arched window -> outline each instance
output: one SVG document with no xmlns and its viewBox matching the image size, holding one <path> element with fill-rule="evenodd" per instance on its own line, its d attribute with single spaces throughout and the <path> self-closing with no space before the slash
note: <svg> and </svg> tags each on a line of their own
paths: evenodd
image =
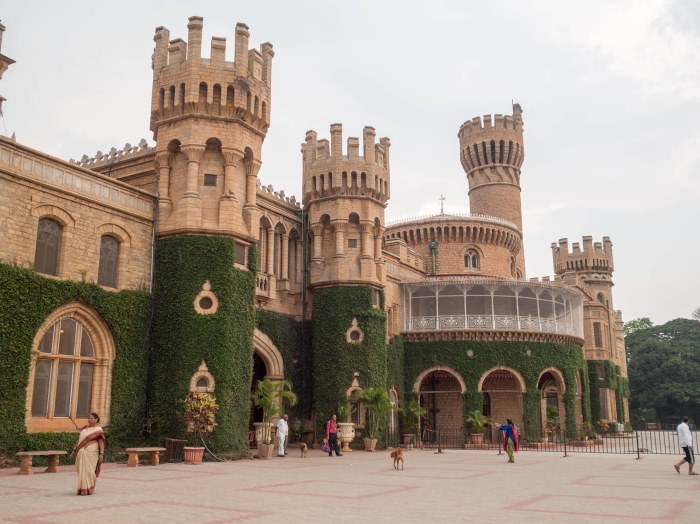
<svg viewBox="0 0 700 524">
<path fill-rule="evenodd" d="M 117 288 L 118 261 L 119 255 L 119 241 L 114 237 L 107 235 L 101 236 L 100 251 L 100 256 L 98 274 L 98 284 L 114 288 Z"/>
<path fill-rule="evenodd" d="M 465 268 L 472 269 L 479 269 L 479 257 L 478 253 L 474 250 L 468 250 L 464 256 L 464 262 Z"/>
<path fill-rule="evenodd" d="M 72 318 L 64 318 L 51 326 L 44 334 L 39 344 L 39 353 L 35 367 L 31 404 L 31 417 L 52 418 L 86 418 L 92 410 L 93 382 L 97 360 L 91 336 L 82 324 Z"/>
<path fill-rule="evenodd" d="M 62 227 L 60 223 L 50 218 L 41 218 L 38 224 L 36 246 L 34 267 L 37 272 L 53 275 L 58 275 L 58 263 L 60 248 L 60 243 Z"/>
</svg>

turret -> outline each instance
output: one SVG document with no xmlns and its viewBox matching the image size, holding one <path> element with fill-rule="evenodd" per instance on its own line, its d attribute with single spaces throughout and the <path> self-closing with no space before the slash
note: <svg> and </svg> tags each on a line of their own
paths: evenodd
<svg viewBox="0 0 700 524">
<path fill-rule="evenodd" d="M 210 232 L 232 235 L 247 243 L 256 242 L 259 234 L 258 213 L 256 201 L 257 174 L 260 167 L 262 146 L 270 121 L 271 91 L 272 45 L 266 42 L 257 50 L 248 49 L 249 33 L 247 24 L 238 23 L 235 27 L 235 62 L 226 62 L 226 38 L 212 37 L 209 60 L 202 57 L 203 18 L 192 15 L 187 23 L 188 41 L 170 38 L 170 31 L 162 26 L 156 29 L 154 39 L 151 126 L 156 142 L 156 157 L 160 214 L 158 226 L 159 235 Z"/>
<path fill-rule="evenodd" d="M 460 158 L 469 183 L 469 200 L 471 213 L 479 213 L 505 219 L 516 224 L 522 232 L 522 219 L 520 193 L 520 171 L 524 158 L 522 111 L 519 104 L 513 104 L 513 115 L 487 115 L 467 121 L 461 126 L 458 135 L 460 143 Z"/>
<path fill-rule="evenodd" d="M 0 53 L 0 80 L 4 72 L 8 69 L 11 64 L 15 63 L 15 61 L 4 55 Z M 1 52 L 3 34 L 5 30 L 5 26 L 0 23 L 0 50 Z M 6 99 L 0 95 L 0 115 L 2 112 L 2 104 Z"/>
<path fill-rule="evenodd" d="M 389 138 L 381 138 L 377 144 L 374 127 L 363 128 L 362 146 L 358 137 L 348 137 L 344 154 L 342 124 L 337 123 L 330 126 L 330 139 L 318 139 L 316 131 L 308 131 L 302 147 L 303 165 L 303 203 L 308 212 L 309 226 L 313 236 L 312 266 L 310 284 L 317 285 L 340 282 L 363 282 L 380 285 L 383 277 L 381 245 L 384 228 L 384 210 L 390 197 Z M 353 269 L 359 266 L 359 271 Z"/>
<path fill-rule="evenodd" d="M 574 242 L 570 252 L 567 238 L 560 239 L 557 243 L 551 243 L 555 275 L 560 276 L 572 271 L 580 274 L 586 283 L 606 281 L 610 283 L 614 269 L 612 247 L 612 243 L 609 237 L 605 236 L 602 242 L 593 242 L 592 236 L 584 236 L 582 240 L 583 250 L 578 242 Z"/>
</svg>

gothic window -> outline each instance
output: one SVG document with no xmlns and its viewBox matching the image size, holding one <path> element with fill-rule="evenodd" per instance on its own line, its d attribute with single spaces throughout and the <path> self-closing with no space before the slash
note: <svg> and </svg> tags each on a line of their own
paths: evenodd
<svg viewBox="0 0 700 524">
<path fill-rule="evenodd" d="M 118 260 L 119 256 L 119 244 L 118 240 L 111 236 L 107 235 L 102 235 L 100 245 L 100 256 L 98 274 L 98 284 L 109 287 L 116 288 L 117 286 Z"/>
<path fill-rule="evenodd" d="M 36 360 L 31 403 L 31 417 L 52 418 L 86 418 L 92 410 L 93 380 L 97 360 L 91 336 L 81 323 L 72 318 L 64 318 L 51 326 L 44 334 L 39 344 L 39 356 Z"/>
<path fill-rule="evenodd" d="M 43 218 L 39 220 L 37 232 L 36 250 L 34 267 L 37 272 L 53 275 L 58 275 L 58 263 L 62 226 L 56 221 L 49 218 Z"/>
<path fill-rule="evenodd" d="M 474 250 L 468 250 L 464 256 L 464 260 L 465 268 L 472 269 L 479 269 L 479 257 L 478 253 Z"/>
<path fill-rule="evenodd" d="M 594 322 L 593 324 L 594 338 L 594 346 L 597 348 L 602 348 L 603 346 L 603 342 L 601 324 L 600 322 Z"/>
</svg>

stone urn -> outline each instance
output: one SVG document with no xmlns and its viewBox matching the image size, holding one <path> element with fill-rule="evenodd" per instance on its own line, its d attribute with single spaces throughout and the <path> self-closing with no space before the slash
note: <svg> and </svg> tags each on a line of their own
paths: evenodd
<svg viewBox="0 0 700 524">
<path fill-rule="evenodd" d="M 341 452 L 350 452 L 352 451 L 349 446 L 349 443 L 354 439 L 355 435 L 354 423 L 348 422 L 337 422 L 338 430 L 338 438 L 342 445 Z"/>
<path fill-rule="evenodd" d="M 255 430 L 255 440 L 258 447 L 262 444 L 274 443 L 274 437 L 273 426 L 271 423 L 267 423 L 269 430 L 268 428 L 267 434 L 268 438 L 268 442 L 263 442 L 264 431 L 264 427 L 266 423 L 262 422 L 255 422 L 253 423 Z"/>
</svg>

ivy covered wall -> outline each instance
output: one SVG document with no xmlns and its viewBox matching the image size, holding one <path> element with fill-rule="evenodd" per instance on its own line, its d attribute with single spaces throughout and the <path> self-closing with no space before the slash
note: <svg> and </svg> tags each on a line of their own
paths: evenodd
<svg viewBox="0 0 700 524">
<path fill-rule="evenodd" d="M 312 408 L 313 360 L 310 346 L 311 334 L 311 322 L 298 321 L 290 317 L 273 312 L 258 309 L 256 316 L 256 327 L 270 338 L 272 342 L 282 355 L 284 363 L 284 377 L 292 383 L 294 392 L 298 398 L 298 404 L 290 409 L 290 418 L 310 419 Z"/>
<path fill-rule="evenodd" d="M 2 382 L 0 389 L 0 454 L 12 456 L 19 450 L 48 449 L 70 450 L 75 444 L 78 432 L 56 433 L 27 433 L 25 426 L 26 396 L 31 360 L 32 342 L 40 326 L 53 311 L 67 304 L 78 302 L 92 309 L 103 319 L 110 331 L 115 344 L 115 359 L 112 377 L 111 424 L 105 428 L 108 444 L 108 458 L 117 449 L 142 442 L 146 404 L 146 390 L 148 363 L 148 345 L 149 293 L 126 290 L 118 292 L 106 291 L 94 284 L 45 278 L 31 270 L 0 263 L 0 375 Z"/>
<path fill-rule="evenodd" d="M 255 283 L 254 261 L 257 253 L 251 248 L 249 255 L 249 271 L 233 268 L 234 240 L 222 237 L 186 235 L 158 240 L 155 267 L 152 373 L 149 420 L 153 430 L 153 440 L 159 442 L 166 437 L 185 436 L 179 401 L 187 396 L 191 378 L 204 360 L 215 381 L 215 396 L 220 409 L 217 415 L 218 426 L 211 437 L 212 451 L 232 457 L 247 457 L 250 387 L 252 378 Z M 218 301 L 218 310 L 213 314 L 205 315 L 197 314 L 193 302 L 207 281 Z"/>
<path fill-rule="evenodd" d="M 355 371 L 360 373 L 358 379 L 361 387 L 387 387 L 387 366 L 386 315 L 382 308 L 373 307 L 372 296 L 374 289 L 368 286 L 349 286 L 318 289 L 314 294 L 313 324 L 314 402 L 317 424 L 320 428 L 324 421 L 333 414 L 341 401 L 345 401 L 345 395 L 353 380 Z M 358 342 L 347 342 L 346 334 L 351 325 L 354 317 L 363 334 L 362 340 Z M 383 304 L 383 294 L 380 303 Z"/>
<path fill-rule="evenodd" d="M 537 389 L 537 382 L 542 371 L 549 367 L 556 367 L 563 373 L 566 389 L 564 396 L 564 402 L 566 409 L 566 428 L 569 435 L 575 434 L 575 428 L 576 372 L 581 371 L 583 383 L 583 420 L 591 422 L 587 365 L 580 347 L 573 345 L 568 345 L 528 342 L 492 342 L 449 341 L 445 342 L 404 342 L 405 391 L 411 392 L 419 374 L 427 369 L 439 366 L 446 366 L 455 370 L 465 381 L 467 389 L 464 399 L 464 414 L 475 409 L 482 410 L 483 394 L 477 391 L 478 382 L 486 371 L 496 366 L 512 367 L 523 375 L 526 385 L 526 392 L 523 399 L 525 429 L 529 440 L 538 440 L 541 436 L 540 409 L 540 395 Z M 468 348 L 474 352 L 471 358 L 467 355 Z"/>
<path fill-rule="evenodd" d="M 602 409 L 600 405 L 600 388 L 606 388 L 614 390 L 618 422 L 624 422 L 624 413 L 623 400 L 629 398 L 629 380 L 621 376 L 621 372 L 620 367 L 610 360 L 591 360 L 589 363 L 589 374 L 591 386 L 591 402 L 592 420 L 595 422 L 602 419 Z"/>
</svg>

